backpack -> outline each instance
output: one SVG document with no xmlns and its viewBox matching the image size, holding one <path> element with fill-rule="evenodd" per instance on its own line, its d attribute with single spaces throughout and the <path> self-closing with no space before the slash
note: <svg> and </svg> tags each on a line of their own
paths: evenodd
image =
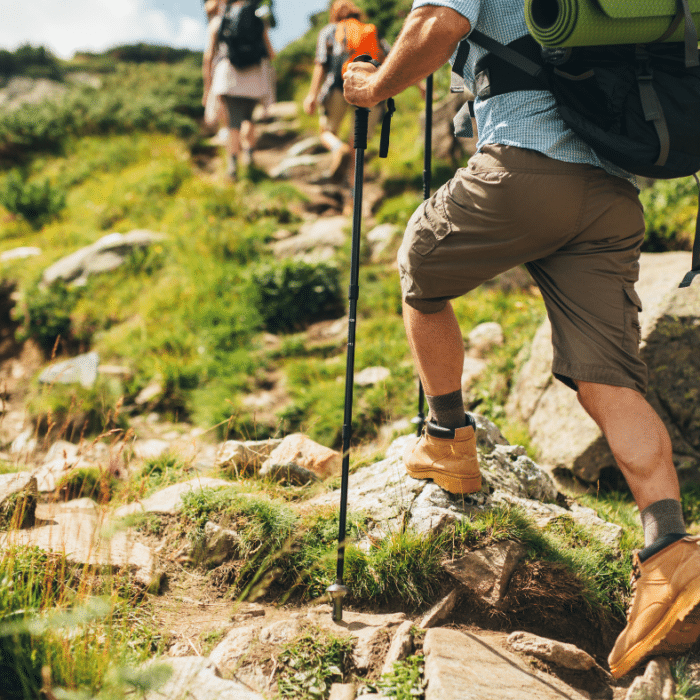
<svg viewBox="0 0 700 700">
<path fill-rule="evenodd" d="M 359 56 L 365 54 L 376 60 L 380 60 L 384 55 L 380 45 L 379 36 L 376 26 L 372 24 L 365 24 L 354 18 L 338 21 L 335 33 L 331 64 L 329 71 L 334 75 L 333 88 L 343 88 L 343 75 L 349 63 Z"/>
<path fill-rule="evenodd" d="M 561 49 L 544 49 L 528 34 L 505 46 L 474 29 L 468 39 L 489 51 L 476 65 L 475 78 L 477 97 L 482 99 L 517 90 L 549 90 L 554 95 L 559 113 L 564 122 L 603 159 L 633 174 L 654 179 L 668 179 L 693 175 L 700 169 L 700 62 L 698 58 L 698 39 L 689 14 L 685 19 L 695 33 L 692 41 L 638 45 L 590 46 Z M 700 274 L 700 213 L 696 225 L 691 270 L 680 284 L 688 287 L 695 276 Z M 464 40 L 460 45 L 453 69 L 461 78 L 468 53 L 468 46 Z"/>
<path fill-rule="evenodd" d="M 228 50 L 228 59 L 235 68 L 242 69 L 259 64 L 268 54 L 264 39 L 264 24 L 256 12 L 261 0 L 251 0 L 241 5 L 235 5 L 233 0 L 229 0 L 222 16 L 221 23 L 218 35 L 218 40 L 226 45 Z"/>
</svg>

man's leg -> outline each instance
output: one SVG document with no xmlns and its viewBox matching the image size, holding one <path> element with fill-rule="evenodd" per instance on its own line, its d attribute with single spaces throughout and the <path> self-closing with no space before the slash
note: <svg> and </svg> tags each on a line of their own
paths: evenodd
<svg viewBox="0 0 700 700">
<path fill-rule="evenodd" d="M 602 430 L 640 510 L 645 538 L 645 547 L 634 555 L 634 596 L 628 617 L 628 624 L 618 638 L 609 658 L 610 669 L 615 677 L 621 677 L 648 656 L 682 653 L 690 648 L 700 634 L 700 555 L 697 538 L 687 537 L 681 511 L 678 477 L 673 464 L 671 440 L 664 424 L 642 395 L 633 389 L 578 381 L 578 399 Z"/>
<path fill-rule="evenodd" d="M 404 303 L 404 321 L 410 347 L 425 390 L 430 410 L 430 414 L 424 433 L 416 443 L 409 446 L 404 455 L 404 464 L 410 476 L 417 478 L 431 478 L 445 490 L 458 494 L 474 493 L 481 489 L 481 478 L 477 459 L 474 422 L 465 415 L 461 386 L 464 359 L 464 347 L 460 329 L 450 303 L 445 308 L 435 314 L 425 314 Z"/>
<path fill-rule="evenodd" d="M 680 500 L 679 483 L 672 459 L 672 445 L 667 429 L 655 411 L 640 393 L 629 388 L 578 381 L 578 398 L 581 404 L 602 430 L 619 467 L 625 478 L 641 512 L 654 503 L 666 499 Z"/>
</svg>

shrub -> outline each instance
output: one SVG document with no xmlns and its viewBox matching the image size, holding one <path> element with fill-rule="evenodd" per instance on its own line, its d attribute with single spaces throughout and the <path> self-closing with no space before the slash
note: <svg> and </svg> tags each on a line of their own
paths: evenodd
<svg viewBox="0 0 700 700">
<path fill-rule="evenodd" d="M 63 188 L 51 185 L 50 181 L 46 179 L 41 182 L 29 182 L 14 171 L 7 176 L 4 186 L 0 191 L 0 202 L 11 213 L 22 216 L 26 220 L 35 228 L 39 228 L 45 223 L 58 216 L 65 207 L 67 193 Z"/>
<path fill-rule="evenodd" d="M 72 339 L 71 312 L 79 297 L 78 291 L 70 288 L 62 281 L 57 281 L 47 287 L 41 287 L 37 284 L 30 286 L 25 293 L 22 304 L 18 308 L 15 317 L 20 324 L 18 335 L 19 342 L 32 337 L 44 350 L 47 354 L 52 352 L 59 337 L 68 342 Z"/>
<path fill-rule="evenodd" d="M 267 327 L 271 332 L 288 331 L 303 328 L 311 322 L 327 318 L 332 318 L 342 314 L 344 309 L 340 285 L 340 272 L 336 267 L 323 263 L 317 265 L 291 260 L 286 260 L 279 263 L 273 263 L 260 266 L 252 272 L 252 281 L 256 288 L 257 307 Z"/>
</svg>

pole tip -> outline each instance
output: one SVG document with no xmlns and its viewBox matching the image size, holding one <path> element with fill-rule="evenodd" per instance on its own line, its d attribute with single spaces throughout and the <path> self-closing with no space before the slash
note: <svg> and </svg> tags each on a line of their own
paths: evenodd
<svg viewBox="0 0 700 700">
<path fill-rule="evenodd" d="M 337 581 L 326 590 L 333 602 L 333 613 L 332 618 L 334 622 L 342 622 L 343 599 L 349 592 L 347 587 L 343 585 L 341 581 Z"/>
</svg>

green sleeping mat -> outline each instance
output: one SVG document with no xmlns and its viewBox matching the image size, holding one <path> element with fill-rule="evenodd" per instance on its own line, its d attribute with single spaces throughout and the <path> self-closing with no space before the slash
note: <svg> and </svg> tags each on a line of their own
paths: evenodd
<svg viewBox="0 0 700 700">
<path fill-rule="evenodd" d="M 525 17 L 530 32 L 539 44 L 549 47 L 566 47 L 656 42 L 660 40 L 682 42 L 684 38 L 684 22 L 680 21 L 677 27 L 668 37 L 664 37 L 678 15 L 680 3 L 676 0 L 525 0 Z M 688 0 L 695 26 L 700 29 L 700 0 Z"/>
</svg>

